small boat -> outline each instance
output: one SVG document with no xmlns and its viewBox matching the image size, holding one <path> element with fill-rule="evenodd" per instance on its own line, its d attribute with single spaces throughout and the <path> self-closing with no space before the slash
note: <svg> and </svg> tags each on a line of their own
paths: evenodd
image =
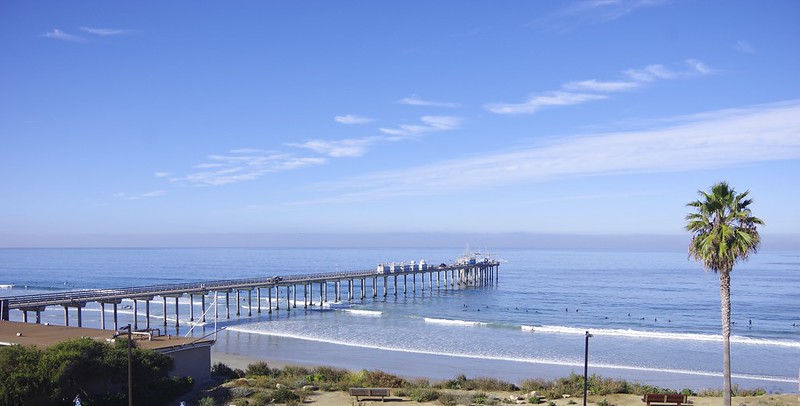
<svg viewBox="0 0 800 406">
<path fill-rule="evenodd" d="M 0 284 L 0 289 L 10 289 L 14 287 L 16 285 L 12 284 Z"/>
</svg>

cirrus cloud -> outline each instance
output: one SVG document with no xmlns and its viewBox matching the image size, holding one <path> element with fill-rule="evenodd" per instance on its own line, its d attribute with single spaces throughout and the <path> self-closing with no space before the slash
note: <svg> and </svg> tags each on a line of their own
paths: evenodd
<svg viewBox="0 0 800 406">
<path fill-rule="evenodd" d="M 110 36 L 123 35 L 128 33 L 128 30 L 116 29 L 102 28 L 80 27 L 80 30 L 93 35 L 102 36 Z"/>
<path fill-rule="evenodd" d="M 413 95 L 414 96 L 404 98 L 399 100 L 398 99 L 398 103 L 407 105 L 416 106 L 444 107 L 445 108 L 456 108 L 461 106 L 456 103 L 425 100 Z"/>
<path fill-rule="evenodd" d="M 411 136 L 423 133 L 453 130 L 460 126 L 462 120 L 458 117 L 450 116 L 423 116 L 419 119 L 424 125 L 412 124 L 399 125 L 398 128 L 380 128 L 379 130 L 384 133 L 397 136 Z"/>
<path fill-rule="evenodd" d="M 354 139 L 332 140 L 313 140 L 302 143 L 291 143 L 286 145 L 294 147 L 309 149 L 320 154 L 326 155 L 337 158 L 342 157 L 358 157 L 364 155 L 370 145 L 379 140 L 379 137 L 366 137 L 368 138 Z"/>
<path fill-rule="evenodd" d="M 335 184 L 319 185 L 324 189 L 336 190 L 336 194 L 314 201 L 299 203 L 308 204 L 361 201 L 417 195 L 432 195 L 499 185 L 550 181 L 564 177 L 615 176 L 629 174 L 683 172 L 735 167 L 763 162 L 800 159 L 800 99 L 786 102 L 711 112 L 657 121 L 670 123 L 667 127 L 658 127 L 642 130 L 613 132 L 565 137 L 525 148 L 516 148 L 507 152 L 449 161 L 398 171 L 380 172 L 347 179 Z"/>
<path fill-rule="evenodd" d="M 356 124 L 362 124 L 369 123 L 374 121 L 374 119 L 367 117 L 360 116 L 351 114 L 346 114 L 348 115 L 335 116 L 333 121 L 343 124 L 351 125 Z"/>
<path fill-rule="evenodd" d="M 687 59 L 684 64 L 688 67 L 678 71 L 672 70 L 660 64 L 651 64 L 643 68 L 629 69 L 622 72 L 626 80 L 603 81 L 594 79 L 568 82 L 561 86 L 563 90 L 556 90 L 530 96 L 528 100 L 521 103 L 495 103 L 484 105 L 485 110 L 498 114 L 533 114 L 546 107 L 578 105 L 591 101 L 600 100 L 609 98 L 608 94 L 637 89 L 651 82 L 710 74 L 713 70 L 703 62 L 695 59 Z"/>
<path fill-rule="evenodd" d="M 222 155 L 208 155 L 208 162 L 195 165 L 195 169 L 201 170 L 184 176 L 169 178 L 171 182 L 188 184 L 198 186 L 219 186 L 257 179 L 267 174 L 325 164 L 327 159 L 319 157 L 299 157 L 291 154 L 255 149 L 233 149 Z"/>
<path fill-rule="evenodd" d="M 605 99 L 609 96 L 593 94 L 557 91 L 554 91 L 543 94 L 530 96 L 527 101 L 520 103 L 500 103 L 488 104 L 485 108 L 489 111 L 498 114 L 532 114 L 546 107 L 555 106 L 565 106 L 585 103 L 589 101 Z"/>
<path fill-rule="evenodd" d="M 46 38 L 59 40 L 73 42 L 78 42 L 83 41 L 82 37 L 76 35 L 70 34 L 59 29 L 54 29 L 44 33 L 39 36 Z"/>
</svg>

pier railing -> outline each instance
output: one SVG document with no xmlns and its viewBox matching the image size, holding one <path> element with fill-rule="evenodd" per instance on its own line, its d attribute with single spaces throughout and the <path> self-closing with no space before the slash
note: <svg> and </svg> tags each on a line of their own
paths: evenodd
<svg viewBox="0 0 800 406">
<path fill-rule="evenodd" d="M 496 262 L 474 264 L 452 265 L 443 268 L 431 267 L 395 273 L 379 273 L 374 269 L 303 274 L 253 278 L 204 281 L 185 283 L 151 285 L 147 286 L 114 288 L 90 289 L 41 294 L 15 296 L 4 298 L 8 302 L 8 309 L 18 309 L 57 305 L 66 306 L 79 303 L 111 301 L 122 299 L 131 299 L 158 296 L 169 296 L 212 291 L 226 291 L 279 286 L 296 285 L 329 281 L 398 275 L 409 275 L 421 273 L 461 270 L 491 265 L 496 267 Z"/>
</svg>

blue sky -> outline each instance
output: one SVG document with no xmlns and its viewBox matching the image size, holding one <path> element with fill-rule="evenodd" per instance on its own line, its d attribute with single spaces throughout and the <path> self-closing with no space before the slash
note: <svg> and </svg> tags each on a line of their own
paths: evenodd
<svg viewBox="0 0 800 406">
<path fill-rule="evenodd" d="M 641 234 L 682 235 L 687 202 L 716 181 L 726 180 L 739 190 L 752 190 L 754 213 L 766 221 L 762 235 L 797 235 L 800 162 L 800 2 L 589 0 L 569 2 L 358 1 L 336 2 L 5 2 L 0 8 L 0 187 L 0 246 L 79 245 L 83 235 L 124 244 L 126 236 L 180 236 L 171 241 L 219 235 L 265 233 L 281 235 L 391 233 L 512 233 L 614 235 Z"/>
</svg>

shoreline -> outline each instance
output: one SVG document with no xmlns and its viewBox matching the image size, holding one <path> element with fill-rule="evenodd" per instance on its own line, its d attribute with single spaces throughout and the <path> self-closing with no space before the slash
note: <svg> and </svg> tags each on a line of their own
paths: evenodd
<svg viewBox="0 0 800 406">
<path fill-rule="evenodd" d="M 574 373 L 582 375 L 583 367 L 476 358 L 468 358 L 358 347 L 287 337 L 241 333 L 228 331 L 221 334 L 220 339 L 212 348 L 212 363 L 221 362 L 232 368 L 245 369 L 248 364 L 264 360 L 271 368 L 292 365 L 310 367 L 323 365 L 352 370 L 379 370 L 411 379 L 421 378 L 433 381 L 451 379 L 462 373 L 470 378 L 491 377 L 518 384 L 526 379 L 535 378 L 554 379 L 564 377 Z M 590 362 L 589 373 L 605 377 L 644 383 L 674 390 L 689 388 L 696 391 L 722 387 L 722 377 L 686 373 L 619 369 L 592 366 Z M 744 388 L 762 388 L 771 393 L 778 392 L 786 394 L 798 393 L 798 381 L 787 382 L 734 377 L 734 383 Z"/>
</svg>

